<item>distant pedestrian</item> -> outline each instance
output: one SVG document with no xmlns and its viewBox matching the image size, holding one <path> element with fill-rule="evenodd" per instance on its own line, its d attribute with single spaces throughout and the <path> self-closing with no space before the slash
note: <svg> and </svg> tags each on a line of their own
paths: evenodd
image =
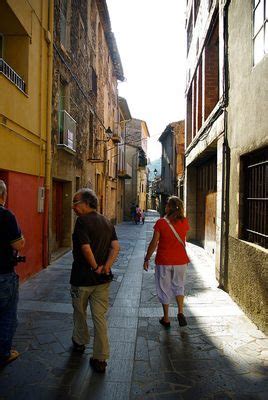
<svg viewBox="0 0 268 400">
<path fill-rule="evenodd" d="M 12 349 L 12 341 L 17 325 L 17 311 L 19 283 L 19 279 L 14 269 L 17 263 L 17 252 L 24 248 L 25 242 L 21 230 L 13 213 L 4 207 L 7 196 L 7 189 L 3 180 L 0 180 L 0 366 L 2 367 L 13 361 L 19 356 L 19 351 Z"/>
<path fill-rule="evenodd" d="M 144 224 L 145 220 L 145 213 L 144 209 L 141 213 L 142 224 Z"/>
<path fill-rule="evenodd" d="M 135 222 L 136 208 L 134 203 L 133 202 L 130 208 L 130 211 L 131 219 L 134 223 Z"/>
<path fill-rule="evenodd" d="M 141 214 L 141 210 L 139 206 L 140 205 L 136 205 L 135 216 L 135 222 L 136 224 L 140 223 Z"/>
<path fill-rule="evenodd" d="M 177 317 L 180 326 L 186 326 L 187 322 L 183 313 L 184 291 L 184 281 L 186 268 L 189 261 L 185 248 L 185 244 L 186 234 L 189 229 L 188 221 L 184 216 L 183 207 L 183 203 L 177 196 L 171 196 L 168 200 L 165 210 L 165 217 L 158 220 L 154 226 L 154 235 L 148 247 L 147 253 L 144 260 L 144 269 L 147 271 L 149 267 L 149 259 L 157 247 L 157 252 L 155 262 L 155 277 L 157 294 L 163 308 L 164 316 L 158 321 L 166 328 L 170 328 L 169 311 L 169 304 L 174 295 L 178 306 L 178 312 Z"/>
<path fill-rule="evenodd" d="M 106 361 L 109 357 L 109 346 L 106 317 L 109 305 L 109 288 L 111 280 L 111 267 L 117 257 L 119 250 L 119 245 L 115 229 L 111 222 L 105 217 L 96 211 L 98 202 L 97 196 L 93 190 L 89 189 L 81 189 L 74 195 L 73 202 L 73 210 L 78 216 L 75 226 L 73 236 L 73 262 L 70 281 L 71 285 L 71 294 L 74 311 L 73 315 L 74 323 L 73 335 L 72 338 L 74 350 L 80 352 L 84 352 L 86 343 L 89 343 L 89 335 L 87 323 L 87 308 L 89 302 L 91 311 L 94 328 L 93 356 L 90 360 L 90 364 L 96 372 L 105 372 L 107 364 Z"/>
</svg>

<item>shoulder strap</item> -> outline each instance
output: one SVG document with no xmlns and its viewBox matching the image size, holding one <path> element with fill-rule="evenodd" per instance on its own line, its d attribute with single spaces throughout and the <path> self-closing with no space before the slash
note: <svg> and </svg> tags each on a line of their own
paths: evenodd
<svg viewBox="0 0 268 400">
<path fill-rule="evenodd" d="M 182 244 L 185 249 L 185 244 L 175 229 L 168 219 L 169 218 L 164 217 L 164 219 L 168 224 L 170 228 L 173 232 L 178 241 Z"/>
</svg>

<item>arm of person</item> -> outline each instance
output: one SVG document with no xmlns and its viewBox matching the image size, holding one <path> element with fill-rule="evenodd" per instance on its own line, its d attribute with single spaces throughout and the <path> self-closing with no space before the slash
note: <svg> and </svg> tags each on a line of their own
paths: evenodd
<svg viewBox="0 0 268 400">
<path fill-rule="evenodd" d="M 17 251 L 19 252 L 20 251 L 24 248 L 25 244 L 25 240 L 22 236 L 21 238 L 11 243 L 12 248 Z"/>
<path fill-rule="evenodd" d="M 103 266 L 98 266 L 91 248 L 90 244 L 84 244 L 81 246 L 82 252 L 87 262 L 96 273 L 101 273 L 102 269 Z"/>
<path fill-rule="evenodd" d="M 8 239 L 11 246 L 15 251 L 19 251 L 23 249 L 25 245 L 25 240 L 23 236 L 15 216 L 12 212 L 8 211 L 7 212 L 7 229 L 6 227 L 7 233 L 7 239 Z"/>
<path fill-rule="evenodd" d="M 113 264 L 117 257 L 120 250 L 119 241 L 117 240 L 112 240 L 110 249 L 108 257 L 102 269 L 102 272 L 106 274 L 110 274 L 109 273 Z"/>
<path fill-rule="evenodd" d="M 160 236 L 160 234 L 159 232 L 155 230 L 154 233 L 153 237 L 148 247 L 146 255 L 144 260 L 144 264 L 143 269 L 147 271 L 149 267 L 149 261 L 156 248 L 157 247 Z"/>
</svg>

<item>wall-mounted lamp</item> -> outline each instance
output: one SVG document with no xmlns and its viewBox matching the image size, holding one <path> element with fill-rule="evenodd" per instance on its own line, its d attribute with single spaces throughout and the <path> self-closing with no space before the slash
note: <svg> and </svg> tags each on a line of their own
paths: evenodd
<svg viewBox="0 0 268 400">
<path fill-rule="evenodd" d="M 113 135 L 113 133 L 110 127 L 109 125 L 107 129 L 105 129 L 105 133 L 109 136 L 107 139 L 99 139 L 97 138 L 95 139 L 99 142 L 109 142 L 109 141 Z"/>
<path fill-rule="evenodd" d="M 111 137 L 113 134 L 113 133 L 109 125 L 108 128 L 105 130 L 106 134 L 110 135 Z"/>
<path fill-rule="evenodd" d="M 102 142 L 109 142 L 111 140 L 116 144 L 120 143 L 121 141 L 121 139 L 119 135 L 114 133 L 113 132 L 110 127 L 109 125 L 108 127 L 105 131 L 106 135 L 107 133 L 108 138 L 106 139 L 100 139 L 96 138 L 97 141 Z"/>
</svg>

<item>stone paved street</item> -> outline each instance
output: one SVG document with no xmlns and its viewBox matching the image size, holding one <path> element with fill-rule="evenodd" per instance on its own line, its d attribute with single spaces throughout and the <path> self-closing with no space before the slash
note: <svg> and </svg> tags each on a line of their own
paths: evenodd
<svg viewBox="0 0 268 400">
<path fill-rule="evenodd" d="M 69 253 L 22 285 L 20 291 L 19 324 L 13 345 L 21 352 L 21 357 L 0 372 L 0 399 L 33 400 L 74 399 L 119 400 L 138 399 L 185 400 L 212 399 L 263 400 L 268 398 L 268 338 L 255 327 L 226 293 L 217 288 L 212 263 L 201 248 L 188 243 L 188 249 L 192 262 L 188 270 L 187 278 L 185 314 L 188 320 L 188 327 L 180 328 L 176 320 L 175 303 L 171 307 L 171 330 L 165 330 L 158 321 L 163 312 L 155 294 L 153 269 L 143 273 L 142 266 L 145 249 L 152 235 L 154 215 L 150 213 L 144 226 L 136 226 L 126 222 L 116 227 L 122 249 L 119 258 L 114 266 L 115 280 L 111 283 L 109 321 L 109 330 L 111 349 L 111 356 L 105 376 L 93 373 L 89 365 L 89 359 L 92 349 L 91 343 L 83 355 L 73 354 L 71 345 L 72 323 L 72 308 L 69 293 L 69 277 L 72 257 Z M 89 325 L 92 326 L 89 314 Z"/>
</svg>

